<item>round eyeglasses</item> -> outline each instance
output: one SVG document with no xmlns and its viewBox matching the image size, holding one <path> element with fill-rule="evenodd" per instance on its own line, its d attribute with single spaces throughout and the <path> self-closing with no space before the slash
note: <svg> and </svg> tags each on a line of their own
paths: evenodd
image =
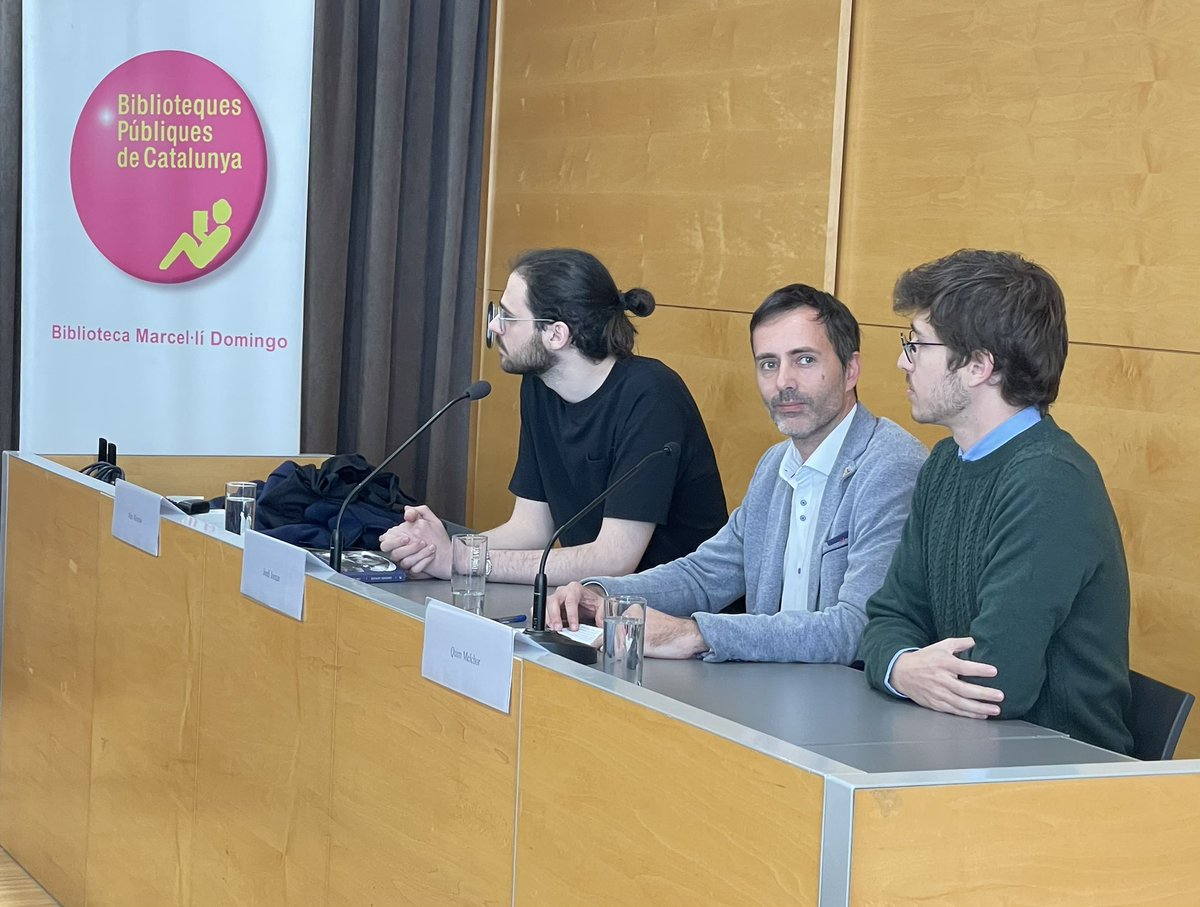
<svg viewBox="0 0 1200 907">
<path fill-rule="evenodd" d="M 485 344 L 488 348 L 492 348 L 496 334 L 504 333 L 508 324 L 520 322 L 541 323 L 553 323 L 553 319 L 541 318 L 518 318 L 510 315 L 506 312 L 493 301 L 489 301 L 486 312 Z M 491 326 L 494 321 L 498 327 L 494 332 Z"/>
</svg>

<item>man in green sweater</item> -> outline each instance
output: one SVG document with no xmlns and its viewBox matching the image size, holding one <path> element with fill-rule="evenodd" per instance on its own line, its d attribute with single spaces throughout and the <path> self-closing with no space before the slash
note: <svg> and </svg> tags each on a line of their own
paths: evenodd
<svg viewBox="0 0 1200 907">
<path fill-rule="evenodd" d="M 952 436 L 938 443 L 919 474 L 909 517 L 882 587 L 867 603 L 868 622 L 860 649 L 870 684 L 929 708 L 971 718 L 1022 718 L 1116 752 L 1129 753 L 1133 743 L 1124 717 L 1129 706 L 1128 655 L 1129 594 L 1127 569 L 1117 520 L 1096 463 L 1047 413 L 1057 395 L 1068 348 L 1063 294 L 1051 274 L 1014 253 L 963 250 L 903 273 L 894 290 L 893 310 L 911 318 L 911 333 L 902 336 L 898 366 L 904 371 L 914 420 L 949 427 Z"/>
</svg>

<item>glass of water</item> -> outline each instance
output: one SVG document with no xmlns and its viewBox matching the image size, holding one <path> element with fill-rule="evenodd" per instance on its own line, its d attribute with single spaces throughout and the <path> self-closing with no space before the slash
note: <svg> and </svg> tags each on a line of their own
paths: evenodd
<svg viewBox="0 0 1200 907">
<path fill-rule="evenodd" d="M 454 535 L 451 540 L 451 588 L 454 606 L 478 615 L 483 615 L 485 594 L 487 554 L 487 535 Z"/>
<path fill-rule="evenodd" d="M 254 528 L 257 486 L 254 482 L 227 482 L 225 498 L 225 530 L 238 534 L 243 534 L 248 530 Z"/>
<path fill-rule="evenodd" d="M 645 635 L 645 619 L 646 599 L 640 596 L 628 595 L 605 596 L 603 603 L 604 634 L 603 639 L 603 670 L 608 674 L 639 685 L 642 684 Z"/>
</svg>

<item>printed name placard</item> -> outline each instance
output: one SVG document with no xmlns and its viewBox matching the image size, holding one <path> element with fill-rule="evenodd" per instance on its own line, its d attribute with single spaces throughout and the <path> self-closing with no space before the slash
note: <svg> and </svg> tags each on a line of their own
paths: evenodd
<svg viewBox="0 0 1200 907">
<path fill-rule="evenodd" d="M 303 620 L 303 604 L 306 550 L 255 531 L 249 531 L 244 536 L 241 588 L 242 594 L 297 620 Z"/>
<path fill-rule="evenodd" d="M 159 553 L 159 521 L 162 499 L 160 495 L 118 478 L 115 485 L 112 531 L 113 536 L 156 557 Z"/>
<path fill-rule="evenodd" d="M 454 607 L 427 597 L 421 676 L 507 714 L 510 708 L 510 701 L 514 644 L 514 632 L 505 625 Z"/>
</svg>

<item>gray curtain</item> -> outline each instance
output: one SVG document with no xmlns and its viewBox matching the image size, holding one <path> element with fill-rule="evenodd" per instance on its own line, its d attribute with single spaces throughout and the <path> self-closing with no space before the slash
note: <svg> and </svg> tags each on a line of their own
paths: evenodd
<svg viewBox="0 0 1200 907">
<path fill-rule="evenodd" d="M 19 261 L 20 226 L 21 83 L 21 0 L 0 0 L 0 444 L 5 449 L 17 448 L 19 424 L 18 417 L 20 324 L 19 315 L 20 284 Z"/>
<path fill-rule="evenodd" d="M 488 34 L 489 0 L 317 0 L 310 164 L 301 445 L 305 452 L 359 452 L 376 464 L 449 399 L 470 384 L 472 366 Z M 394 467 L 406 489 L 448 519 L 461 520 L 465 511 L 469 404 L 461 403 L 398 460 Z"/>
</svg>

